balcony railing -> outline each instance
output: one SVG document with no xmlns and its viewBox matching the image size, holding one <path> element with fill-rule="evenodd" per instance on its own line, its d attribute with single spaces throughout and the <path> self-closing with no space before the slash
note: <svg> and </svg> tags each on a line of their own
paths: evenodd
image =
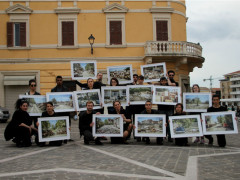
<svg viewBox="0 0 240 180">
<path fill-rule="evenodd" d="M 240 95 L 240 91 L 233 91 L 235 92 L 230 92 L 231 95 Z"/>
<path fill-rule="evenodd" d="M 230 88 L 235 88 L 240 87 L 240 84 L 233 84 L 235 85 L 230 85 Z"/>
<path fill-rule="evenodd" d="M 230 78 L 230 81 L 240 81 L 240 77 L 233 77 L 235 78 Z"/>
<path fill-rule="evenodd" d="M 202 56 L 202 48 L 199 44 L 189 43 L 191 42 L 177 41 L 147 41 L 145 45 L 145 56 L 157 56 L 166 55 L 193 56 Z"/>
</svg>

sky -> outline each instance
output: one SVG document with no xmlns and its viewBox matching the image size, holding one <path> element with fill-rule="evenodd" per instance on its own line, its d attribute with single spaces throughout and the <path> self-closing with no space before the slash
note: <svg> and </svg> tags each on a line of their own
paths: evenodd
<svg viewBox="0 0 240 180">
<path fill-rule="evenodd" d="M 199 42 L 203 49 L 202 51 L 202 55 L 205 59 L 202 68 L 195 67 L 190 74 L 190 84 L 198 84 L 202 87 L 210 87 L 210 80 L 203 81 L 203 79 L 209 79 L 211 75 L 213 79 L 213 88 L 217 88 L 220 87 L 219 79 L 223 79 L 223 75 L 236 71 L 240 70 L 240 59 L 238 56 L 240 49 L 239 42 L 240 44 L 240 0 L 186 0 L 187 11 L 186 11 L 188 19 L 187 26 L 187 41 L 190 42 L 197 43 Z"/>
</svg>

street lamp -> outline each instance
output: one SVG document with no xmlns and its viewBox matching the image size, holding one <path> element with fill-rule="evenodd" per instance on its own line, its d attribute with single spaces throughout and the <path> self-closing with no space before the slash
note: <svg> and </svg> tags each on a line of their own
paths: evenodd
<svg viewBox="0 0 240 180">
<path fill-rule="evenodd" d="M 94 43 L 95 37 L 91 34 L 88 39 L 91 46 L 91 54 L 93 54 L 93 47 L 92 47 Z"/>
</svg>

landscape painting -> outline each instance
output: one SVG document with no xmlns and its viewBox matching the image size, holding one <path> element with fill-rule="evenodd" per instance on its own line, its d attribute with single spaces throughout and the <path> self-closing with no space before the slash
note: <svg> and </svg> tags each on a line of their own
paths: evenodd
<svg viewBox="0 0 240 180">
<path fill-rule="evenodd" d="M 169 116 L 170 123 L 170 127 L 171 137 L 175 138 L 186 137 L 192 137 L 196 136 L 198 137 L 203 136 L 201 124 L 200 117 L 200 115 L 188 115 L 184 116 Z"/>
<path fill-rule="evenodd" d="M 104 87 L 101 87 L 102 97 L 102 105 L 105 106 L 110 107 L 108 106 L 113 106 L 113 102 L 117 100 L 119 100 L 120 101 L 122 106 L 128 106 L 129 98 L 129 94 L 128 90 L 126 86 L 108 86 Z"/>
<path fill-rule="evenodd" d="M 181 91 L 180 87 L 166 86 L 153 86 L 153 103 L 156 104 L 174 105 L 181 102 L 181 97 L 180 93 Z"/>
<path fill-rule="evenodd" d="M 87 109 L 86 107 L 86 103 L 89 101 L 91 101 L 95 104 L 94 105 L 93 109 L 98 109 L 102 108 L 101 105 L 101 100 L 100 91 L 99 89 L 96 89 L 92 90 L 88 90 L 78 91 L 74 91 L 75 102 L 77 109 L 77 111 L 83 111 Z"/>
<path fill-rule="evenodd" d="M 135 136 L 138 137 L 165 137 L 166 135 L 166 129 L 165 125 L 166 121 L 166 115 L 160 114 L 136 114 L 135 117 Z"/>
<path fill-rule="evenodd" d="M 164 63 L 158 63 L 154 64 L 146 65 L 141 65 L 141 73 L 144 77 L 144 82 L 146 82 L 159 81 L 161 77 L 166 76 L 166 64 Z"/>
<path fill-rule="evenodd" d="M 23 98 L 27 100 L 29 103 L 28 109 L 27 113 L 28 112 L 30 116 L 41 116 L 44 111 L 46 110 L 46 104 L 45 106 L 46 100 L 46 96 L 42 95 L 19 95 L 19 98 Z"/>
<path fill-rule="evenodd" d="M 107 67 L 108 80 L 108 84 L 110 84 L 111 77 L 112 78 L 117 78 L 119 82 L 119 84 L 124 84 L 131 83 L 133 80 L 132 75 L 133 77 L 132 70 L 132 65 L 125 65 L 121 66 L 113 66 Z"/>
<path fill-rule="evenodd" d="M 58 117 L 52 117 L 38 118 L 39 126 L 38 128 L 39 142 L 53 141 L 60 140 L 70 139 L 69 122 L 69 117 L 65 116 L 62 116 Z"/>
<path fill-rule="evenodd" d="M 229 111 L 225 112 L 220 112 L 206 113 L 202 113 L 203 127 L 203 133 L 204 135 L 219 134 L 237 134 L 238 132 L 237 123 L 235 119 L 235 112 L 233 111 Z"/>
<path fill-rule="evenodd" d="M 184 109 L 182 109 L 186 112 L 207 112 L 207 108 L 211 106 L 212 106 L 212 100 L 211 93 L 183 93 L 183 103 Z"/>
<path fill-rule="evenodd" d="M 55 93 L 46 93 L 47 101 L 51 101 L 53 103 L 54 107 L 54 111 L 57 112 L 68 112 L 75 111 L 73 100 L 73 93 L 71 92 L 55 92 L 57 93 L 53 92 Z"/>
<path fill-rule="evenodd" d="M 131 86 L 126 86 L 128 87 L 129 95 L 129 100 L 130 104 L 146 104 L 144 103 L 148 100 L 152 101 L 152 90 L 153 86 L 149 85 L 129 85 Z"/>
<path fill-rule="evenodd" d="M 93 116 L 93 120 L 94 124 L 92 130 L 93 128 L 93 136 L 100 137 L 104 136 L 107 137 L 123 137 L 123 119 L 121 115 L 98 115 L 94 114 Z"/>
<path fill-rule="evenodd" d="M 71 61 L 71 75 L 73 80 L 81 80 L 85 79 L 85 80 L 89 78 L 96 79 L 97 74 L 97 70 L 96 61 Z"/>
</svg>

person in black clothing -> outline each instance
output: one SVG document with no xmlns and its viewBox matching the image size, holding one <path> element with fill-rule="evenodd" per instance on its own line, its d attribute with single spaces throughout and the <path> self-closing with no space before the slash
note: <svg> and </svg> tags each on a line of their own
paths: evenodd
<svg viewBox="0 0 240 180">
<path fill-rule="evenodd" d="M 35 79 L 31 79 L 30 81 L 29 79 L 29 85 L 30 91 L 26 92 L 25 95 L 42 95 L 36 91 L 36 85 L 37 87 L 36 82 L 36 80 Z M 34 122 L 34 127 L 37 128 L 36 122 L 37 122 L 38 117 L 36 116 L 32 116 L 34 117 L 31 117 Z"/>
<path fill-rule="evenodd" d="M 185 111 L 184 113 L 183 110 L 183 104 L 179 103 L 177 103 L 175 107 L 175 109 L 176 113 L 174 114 L 173 115 L 173 116 L 177 116 L 186 115 Z M 188 138 L 175 138 L 175 144 L 179 146 L 189 146 L 188 142 Z"/>
<path fill-rule="evenodd" d="M 110 86 L 119 86 L 119 82 L 117 78 L 111 78 L 110 82 Z M 113 106 L 109 106 L 108 108 L 107 106 L 108 112 L 108 114 L 112 114 L 113 110 L 114 112 L 114 107 Z"/>
<path fill-rule="evenodd" d="M 63 85 L 63 81 L 62 76 L 58 76 L 57 75 L 56 80 L 57 85 L 52 89 L 51 88 L 51 92 L 69 92 L 69 89 L 65 86 Z M 71 119 L 70 112 L 62 112 L 57 114 L 60 116 L 68 116 L 69 118 L 69 124 L 71 127 Z M 64 140 L 64 143 L 67 143 L 67 140 Z M 71 138 L 69 141 L 73 141 Z"/>
<path fill-rule="evenodd" d="M 13 115 L 12 119 L 8 125 L 7 126 L 4 133 L 5 138 L 7 141 L 11 139 L 13 139 L 13 142 L 15 142 L 17 147 L 27 147 L 31 146 L 31 137 L 33 134 L 37 134 L 37 129 L 31 126 L 32 125 L 32 121 L 28 113 L 27 112 L 29 102 L 24 99 L 18 99 L 16 102 L 15 108 L 16 110 Z"/>
<path fill-rule="evenodd" d="M 46 110 L 47 111 L 43 112 L 41 117 L 55 117 L 59 116 L 56 112 L 55 114 L 53 103 L 51 102 L 47 102 L 46 105 Z M 61 146 L 63 141 L 62 140 L 58 140 L 56 141 L 50 141 L 49 144 L 51 146 Z M 40 142 L 38 141 L 38 137 L 36 137 L 35 141 L 37 145 L 41 147 L 44 146 L 45 146 L 45 142 Z M 37 126 L 39 126 L 39 123 L 37 123 Z"/>
<path fill-rule="evenodd" d="M 152 109 L 152 102 L 150 101 L 146 101 L 145 104 L 145 110 L 140 113 L 143 114 L 158 114 L 160 113 L 156 110 Z M 161 137 L 157 137 L 156 140 L 157 144 L 162 145 L 163 145 L 163 138 Z M 150 138 L 148 137 L 146 137 L 146 144 L 150 144 Z"/>
<path fill-rule="evenodd" d="M 179 85 L 178 82 L 177 83 L 174 79 L 175 73 L 173 70 L 169 70 L 167 74 L 168 78 L 168 85 L 171 86 L 178 86 Z"/>
<path fill-rule="evenodd" d="M 127 113 L 127 111 L 122 108 L 120 101 L 117 100 L 113 102 L 113 104 L 114 110 L 109 114 L 121 114 L 123 118 L 124 127 L 123 128 L 124 132 L 123 133 L 123 138 L 112 137 L 111 139 L 111 143 L 121 143 L 121 140 L 124 140 L 122 141 L 124 144 L 128 144 L 126 140 L 129 135 L 129 133 L 130 135 L 133 127 L 134 126 L 130 123 L 132 122 L 131 117 L 131 115 Z"/>
<path fill-rule="evenodd" d="M 158 104 L 158 108 L 159 114 L 164 114 L 166 115 L 166 119 L 168 119 L 169 116 L 173 115 L 174 111 L 174 106 L 172 105 L 164 105 Z M 160 82 L 153 85 L 168 86 L 169 86 L 168 83 L 169 79 L 168 81 L 166 77 L 161 77 L 160 80 Z M 166 132 L 166 136 L 168 136 L 168 140 L 169 142 L 173 142 L 173 140 L 172 140 L 170 131 L 169 122 L 167 121 Z"/>
<path fill-rule="evenodd" d="M 94 103 L 91 101 L 86 102 L 87 110 L 79 114 L 79 123 L 80 139 L 82 135 L 83 137 L 84 135 L 84 144 L 87 145 L 88 145 L 90 141 L 94 141 L 94 138 L 92 134 L 92 128 L 93 124 L 92 120 L 93 114 L 101 114 L 94 111 L 93 110 Z M 95 139 L 95 144 L 100 145 L 102 145 L 101 141 L 100 143 L 100 139 L 99 137 Z"/>
<path fill-rule="evenodd" d="M 68 92 L 69 91 L 68 88 L 63 85 L 63 81 L 62 76 L 58 76 L 57 75 L 56 80 L 57 85 L 53 88 L 52 87 L 51 92 Z"/>
<path fill-rule="evenodd" d="M 214 95 L 213 94 L 212 99 L 213 106 L 208 108 L 207 111 L 208 112 L 216 112 L 227 111 L 227 108 L 224 107 L 220 105 L 220 97 L 218 95 Z M 224 147 L 226 146 L 226 142 L 225 135 L 216 135 L 217 137 L 218 144 L 220 147 Z M 205 135 L 205 136 L 209 141 L 209 145 L 213 145 L 213 139 L 212 135 Z"/>
</svg>

